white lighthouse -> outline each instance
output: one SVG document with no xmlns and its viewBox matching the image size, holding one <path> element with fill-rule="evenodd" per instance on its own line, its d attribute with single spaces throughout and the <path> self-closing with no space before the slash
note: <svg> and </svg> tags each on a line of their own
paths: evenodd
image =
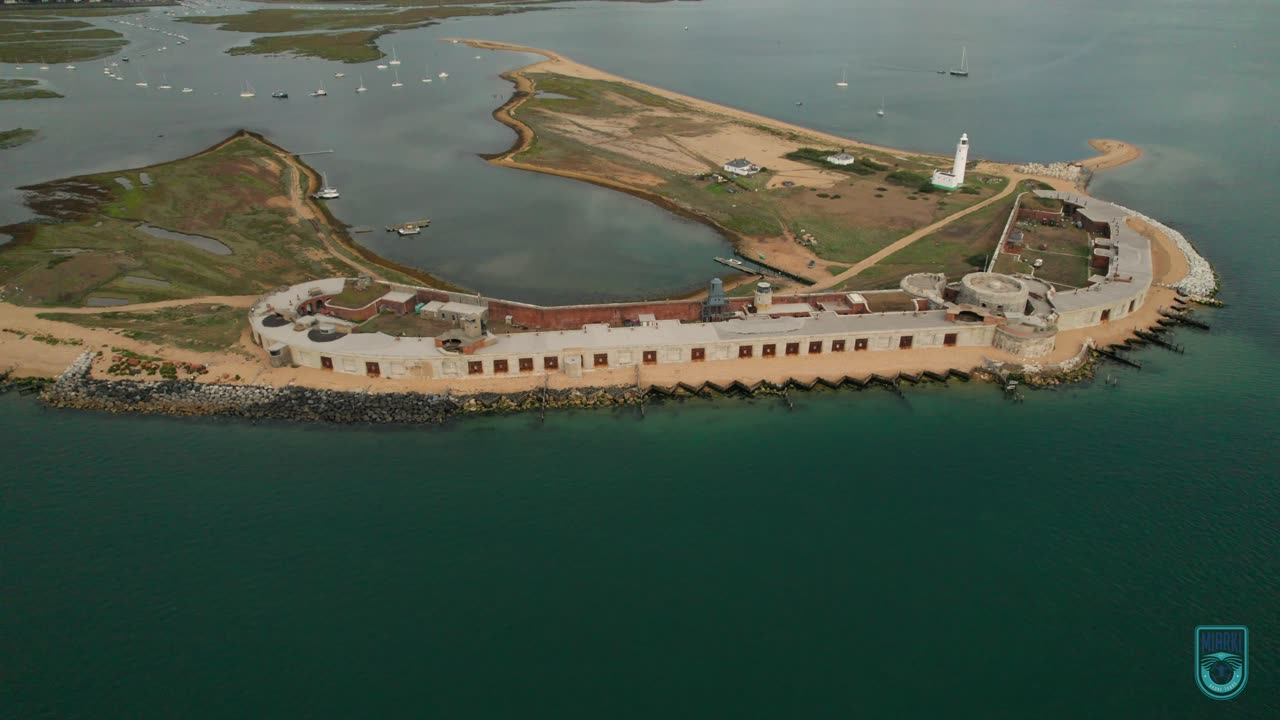
<svg viewBox="0 0 1280 720">
<path fill-rule="evenodd" d="M 962 134 L 957 146 L 952 171 L 948 173 L 941 170 L 935 171 L 931 182 L 936 186 L 952 190 L 963 184 L 968 155 L 969 145 L 967 134 Z"/>
</svg>

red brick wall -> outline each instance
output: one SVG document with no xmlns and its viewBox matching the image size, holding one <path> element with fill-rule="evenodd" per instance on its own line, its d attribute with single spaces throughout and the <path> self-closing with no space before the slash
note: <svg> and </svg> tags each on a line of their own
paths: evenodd
<svg viewBox="0 0 1280 720">
<path fill-rule="evenodd" d="M 515 323 L 542 329 L 577 329 L 586 324 L 599 323 L 622 325 L 625 320 L 637 321 L 640 314 L 652 314 L 659 320 L 675 319 L 685 321 L 696 321 L 701 319 L 702 301 L 688 301 L 549 307 L 525 306 L 498 300 L 489 300 L 489 313 L 492 320 L 499 321 L 510 315 Z"/>
</svg>

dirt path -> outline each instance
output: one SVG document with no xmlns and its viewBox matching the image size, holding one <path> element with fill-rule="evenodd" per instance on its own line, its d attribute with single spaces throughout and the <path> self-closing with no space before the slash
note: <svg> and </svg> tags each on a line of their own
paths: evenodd
<svg viewBox="0 0 1280 720">
<path fill-rule="evenodd" d="M 957 220 L 992 204 L 1007 196 L 1017 188 L 1017 183 L 1010 181 L 1003 191 L 985 200 L 929 225 L 915 231 L 862 260 L 840 274 L 821 281 L 806 289 L 806 292 L 815 292 L 835 286 L 855 276 L 896 252 L 910 245 L 921 238 Z"/>
</svg>

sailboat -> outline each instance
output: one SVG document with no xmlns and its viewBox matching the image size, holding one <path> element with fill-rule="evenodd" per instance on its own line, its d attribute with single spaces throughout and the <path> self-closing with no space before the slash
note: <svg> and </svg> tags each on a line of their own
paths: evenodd
<svg viewBox="0 0 1280 720">
<path fill-rule="evenodd" d="M 193 92 L 193 88 L 188 87 L 184 87 L 181 91 L 183 93 L 191 93 Z"/>
<path fill-rule="evenodd" d="M 398 68 L 394 70 L 395 76 L 394 81 L 391 86 L 394 87 L 400 87 L 404 84 L 399 80 L 398 75 Z"/>
<path fill-rule="evenodd" d="M 885 105 L 884 98 L 882 95 L 882 102 L 880 107 L 877 113 L 878 116 L 883 117 L 885 116 Z"/>
<path fill-rule="evenodd" d="M 360 83 L 356 90 L 357 93 L 363 93 L 367 91 L 367 89 L 363 83 L 363 75 L 360 78 Z"/>
<path fill-rule="evenodd" d="M 75 70 L 76 66 L 74 64 L 70 64 L 65 67 L 65 69 L 70 70 Z"/>
<path fill-rule="evenodd" d="M 848 87 L 847 76 L 847 67 L 842 70 L 842 77 L 840 81 L 836 83 L 837 87 Z"/>
<path fill-rule="evenodd" d="M 311 94 L 312 97 L 323 97 L 327 96 L 327 92 L 324 87 L 322 80 L 318 89 Z"/>
<path fill-rule="evenodd" d="M 949 71 L 949 75 L 960 77 L 968 77 L 969 73 L 967 66 L 967 48 L 962 47 L 962 56 L 959 68 L 953 69 Z"/>
<path fill-rule="evenodd" d="M 245 80 L 243 88 L 240 94 L 240 97 L 245 98 L 253 98 L 256 94 L 253 89 L 251 84 Z"/>
<path fill-rule="evenodd" d="M 166 75 L 162 73 L 162 84 L 158 86 L 158 89 L 166 90 L 171 89 L 171 86 L 167 83 L 167 79 Z"/>
<path fill-rule="evenodd" d="M 140 69 L 138 73 L 139 77 L 139 81 L 134 84 L 139 87 L 147 87 L 148 85 Z"/>
<path fill-rule="evenodd" d="M 42 61 L 40 66 L 39 69 L 42 70 L 48 70 L 49 66 Z"/>
<path fill-rule="evenodd" d="M 376 67 L 379 70 L 384 70 L 388 68 L 388 64 L 377 64 Z"/>
<path fill-rule="evenodd" d="M 392 52 L 392 59 L 389 64 L 395 66 L 401 64 L 396 53 L 395 47 L 393 45 Z"/>
<path fill-rule="evenodd" d="M 433 81 L 431 77 L 429 72 L 429 68 L 424 67 L 424 75 L 421 81 L 424 83 L 429 83 Z"/>
</svg>

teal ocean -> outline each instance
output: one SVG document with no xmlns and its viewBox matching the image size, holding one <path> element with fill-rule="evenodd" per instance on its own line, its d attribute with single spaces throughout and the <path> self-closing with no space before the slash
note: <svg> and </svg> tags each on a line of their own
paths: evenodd
<svg viewBox="0 0 1280 720">
<path fill-rule="evenodd" d="M 943 152 L 965 130 L 983 157 L 1053 161 L 1086 155 L 1086 137 L 1119 137 L 1144 147 L 1143 160 L 1098 178 L 1091 191 L 1178 227 L 1222 273 L 1226 309 L 1199 311 L 1213 331 L 1177 330 L 1186 355 L 1144 350 L 1141 371 L 1103 364 L 1096 382 L 1036 392 L 1014 405 L 990 385 L 918 386 L 901 398 L 883 390 L 799 393 L 794 411 L 776 399 L 668 402 L 641 416 L 629 410 L 479 417 L 423 428 L 301 426 L 53 411 L 10 393 L 0 405 L 0 718 L 428 717 L 687 717 L 1280 718 L 1280 472 L 1276 362 L 1280 286 L 1274 182 L 1279 16 L 1272 3 L 1077 2 L 1038 7 L 992 0 L 972 4 L 715 1 L 653 5 L 602 3 L 419 30 L 430 37 L 472 35 L 545 46 L 650 83 L 887 144 Z M 1193 630 L 1197 624 L 1249 625 L 1252 661 L 1246 691 L 1230 702 L 1209 701 L 1194 686 Z M 515 173 L 513 182 L 563 199 L 546 210 L 602 245 L 619 214 L 649 210 L 571 183 Z M 600 281 L 587 267 L 563 268 L 555 284 L 486 270 L 468 280 L 537 301 L 571 291 L 566 275 Z M 644 229 L 667 238 L 642 252 L 714 252 L 699 228 L 645 215 Z M 965 44 L 974 75 L 966 85 L 933 75 Z M 456 108 L 446 128 L 481 127 L 493 100 L 481 95 L 470 115 Z M 474 243 L 500 247 L 502 222 L 479 213 Z M 28 152 L 17 171 L 42 180 L 67 173 L 60 156 L 42 171 Z M 696 278 L 661 273 L 627 280 L 659 291 Z M 835 96 L 831 87 L 846 61 L 853 95 Z M 312 61 L 224 59 L 302 69 Z M 875 125 L 880 95 L 889 94 L 889 124 Z M 478 165 L 463 180 L 512 174 Z M 471 152 L 503 145 L 501 131 Z M 425 183 L 448 183 L 427 166 Z"/>
</svg>

